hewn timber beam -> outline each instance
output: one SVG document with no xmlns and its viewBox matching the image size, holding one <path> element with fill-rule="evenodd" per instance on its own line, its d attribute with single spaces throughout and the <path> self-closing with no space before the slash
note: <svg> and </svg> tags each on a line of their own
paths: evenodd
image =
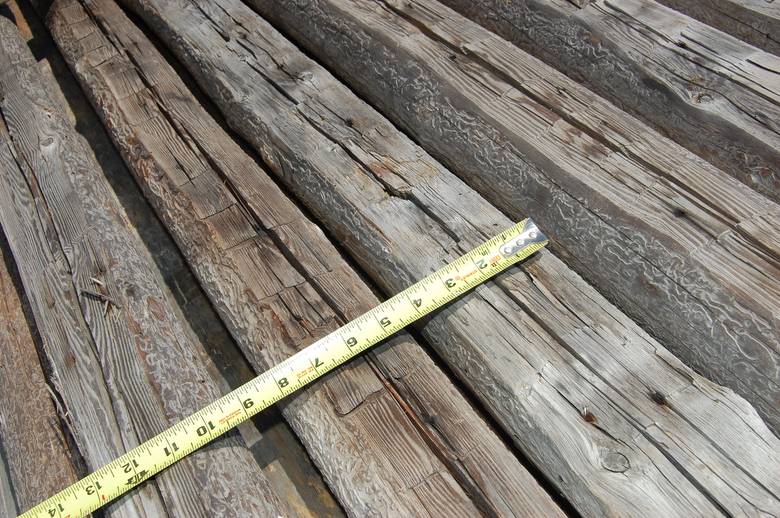
<svg viewBox="0 0 780 518">
<path fill-rule="evenodd" d="M 550 253 L 540 253 L 522 269 L 515 269 L 439 313 L 420 328 L 422 333 L 529 457 L 584 515 L 661 513 L 671 515 L 716 514 L 722 509 L 735 513 L 747 501 L 754 510 L 779 507 L 772 471 L 778 442 L 745 400 L 693 373 Z M 296 194 L 387 293 L 396 292 L 511 222 L 347 89 L 239 2 L 230 0 L 176 1 L 130 0 L 126 1 L 167 44 L 223 112 L 229 124 L 252 144 L 278 179 Z M 312 8 L 299 23 L 317 12 Z"/>
<path fill-rule="evenodd" d="M 260 370 L 279 361 L 348 320 L 377 305 L 377 299 L 316 226 L 306 218 L 244 150 L 212 118 L 154 46 L 113 2 L 70 1 L 56 1 L 47 18 L 52 35 L 93 103 L 135 177 L 188 258 L 196 274 L 251 362 Z M 407 335 L 402 335 L 376 353 L 345 367 L 285 405 L 284 413 L 312 455 L 346 511 L 352 515 L 473 515 L 475 506 L 487 514 L 560 516 L 561 511 L 422 349 Z M 132 85 L 129 91 L 117 92 L 116 84 Z"/>
<path fill-rule="evenodd" d="M 11 486 L 11 480 L 5 460 L 4 456 L 0 454 L 0 512 L 1 512 L 8 516 L 14 516 L 19 512 L 16 508 L 16 501 L 14 500 L 13 489 Z M 2 452 L 3 442 L 0 440 L 0 452 Z"/>
<path fill-rule="evenodd" d="M 76 133 L 66 122 L 62 108 L 52 97 L 34 59 L 12 23 L 2 17 L 0 27 L 0 219 L 40 333 L 45 356 L 52 369 L 50 381 L 62 399 L 69 427 L 90 471 L 108 463 L 128 449 L 182 419 L 218 396 L 195 340 L 177 320 L 160 286 L 161 280 L 94 159 Z M 284 505 L 275 497 L 248 449 L 231 435 L 178 463 L 109 508 L 110 516 L 200 516 L 216 514 L 228 516 L 276 516 L 287 512 Z"/>
<path fill-rule="evenodd" d="M 0 440 L 0 512 L 4 512 L 4 515 L 11 516 L 18 514 L 18 511 L 14 497 L 13 487 L 11 486 L 9 469 L 6 462 L 5 456 L 2 454 L 3 450 L 3 445 L 1 437 Z"/>
<path fill-rule="evenodd" d="M 582 10 L 563 0 L 443 0 L 446 4 L 520 46 L 622 108 L 642 118 L 661 132 L 741 181 L 777 201 L 780 197 L 780 59 L 650 0 L 594 1 Z"/>
<path fill-rule="evenodd" d="M 0 249 L 0 434 L 3 452 L 8 464 L 9 480 L 13 489 L 13 499 L 21 510 L 26 510 L 38 503 L 44 495 L 52 495 L 76 481 L 77 475 L 73 459 L 79 454 L 70 450 L 61 423 L 67 418 L 54 406 L 59 404 L 47 383 L 32 334 L 24 313 L 21 299 L 7 265 L 12 259 Z M 0 513 L 4 510 L 0 504 Z"/>
<path fill-rule="evenodd" d="M 271 1 L 253 0 L 256 8 L 303 44 L 470 185 L 514 218 L 531 213 L 554 238 L 554 251 L 693 368 L 748 398 L 776 431 L 780 428 L 780 342 L 780 284 L 772 280 L 780 277 L 780 207 L 650 129 L 546 65 L 433 0 L 379 2 L 339 0 L 275 6 Z"/>
<path fill-rule="evenodd" d="M 750 44 L 780 56 L 780 4 L 773 0 L 658 0 L 663 4 L 727 33 Z"/>
</svg>

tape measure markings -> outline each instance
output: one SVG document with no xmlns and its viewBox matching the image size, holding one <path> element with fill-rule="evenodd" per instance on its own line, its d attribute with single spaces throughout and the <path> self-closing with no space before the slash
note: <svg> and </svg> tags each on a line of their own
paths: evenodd
<svg viewBox="0 0 780 518">
<path fill-rule="evenodd" d="M 267 370 L 253 379 L 136 447 L 45 501 L 22 514 L 20 518 L 80 518 L 99 508 L 260 412 L 424 316 L 434 311 L 503 270 L 534 253 L 547 244 L 546 238 L 531 220 L 524 220 L 482 244 L 377 306 Z"/>
</svg>

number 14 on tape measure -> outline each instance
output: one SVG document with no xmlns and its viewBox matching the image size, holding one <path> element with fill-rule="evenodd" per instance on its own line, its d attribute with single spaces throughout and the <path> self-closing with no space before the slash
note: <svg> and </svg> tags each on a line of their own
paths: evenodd
<svg viewBox="0 0 780 518">
<path fill-rule="evenodd" d="M 531 220 L 526 219 L 489 240 L 359 317 L 304 349 L 245 384 L 125 454 L 23 514 L 21 518 L 77 518 L 92 512 L 261 411 L 422 317 L 435 310 L 545 246 L 548 240 Z"/>
</svg>

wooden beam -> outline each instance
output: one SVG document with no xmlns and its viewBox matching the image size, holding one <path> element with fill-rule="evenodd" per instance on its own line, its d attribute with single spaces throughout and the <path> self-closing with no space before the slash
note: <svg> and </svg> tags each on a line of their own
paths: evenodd
<svg viewBox="0 0 780 518">
<path fill-rule="evenodd" d="M 70 429 L 89 470 L 94 470 L 219 396 L 192 339 L 177 320 L 159 285 L 161 281 L 95 161 L 74 130 L 67 125 L 61 108 L 50 94 L 30 52 L 8 20 L 0 18 L 0 178 L 0 220 L 16 262 L 51 369 L 51 385 L 62 398 Z M 238 515 L 285 514 L 285 507 L 271 491 L 250 453 L 232 434 L 177 464 L 109 508 L 111 516 L 209 515 L 234 510 Z"/>
<path fill-rule="evenodd" d="M 514 269 L 436 315 L 419 328 L 423 335 L 511 436 L 515 443 L 584 515 L 663 513 L 669 514 L 737 512 L 745 503 L 755 509 L 778 508 L 776 482 L 771 475 L 778 442 L 745 400 L 693 373 L 550 253 L 540 253 L 522 269 Z M 391 124 L 239 2 L 200 2 L 198 7 L 154 0 L 127 1 L 170 48 L 227 117 L 228 124 L 248 140 L 279 180 L 295 193 L 387 293 L 398 291 L 511 222 L 409 140 Z M 298 23 L 320 16 L 320 1 Z M 387 76 L 401 91 L 405 84 Z M 415 103 L 413 98 L 398 98 L 398 102 Z"/>
<path fill-rule="evenodd" d="M 22 307 L 22 303 L 6 264 L 11 259 L 0 249 L 0 435 L 5 456 L 8 464 L 9 482 L 14 489 L 13 498 L 21 510 L 26 510 L 38 503 L 44 495 L 52 495 L 77 481 L 77 475 L 72 456 L 79 454 L 70 450 L 61 424 L 64 418 L 57 411 L 51 390 L 48 386 L 35 344 Z"/>
<path fill-rule="evenodd" d="M 659 0 L 660 3 L 714 27 L 759 48 L 780 56 L 780 5 L 773 1 L 761 0 Z"/>
<path fill-rule="evenodd" d="M 515 219 L 531 213 L 552 238 L 560 256 L 656 336 L 691 367 L 748 398 L 776 431 L 780 429 L 780 356 L 780 285 L 772 280 L 780 276 L 779 234 L 780 207 L 664 138 L 554 70 L 433 0 L 386 2 L 334 1 L 312 8 L 292 3 L 275 9 L 270 1 L 254 0 L 258 9 L 334 68 L 336 72 L 484 196 Z M 403 85 L 403 102 L 399 102 L 398 85 Z M 306 23 L 295 23 L 307 11 Z"/>
<path fill-rule="evenodd" d="M 541 0 L 444 0 L 444 3 L 525 49 L 617 105 L 642 118 L 661 132 L 741 181 L 776 201 L 780 200 L 780 92 L 780 58 L 761 51 L 721 32 L 649 0 L 628 0 L 617 3 L 601 0 L 593 2 L 581 10 L 562 0 L 545 1 Z"/>
<path fill-rule="evenodd" d="M 207 292 L 251 362 L 260 371 L 379 303 L 376 298 L 320 231 L 300 211 L 208 113 L 150 41 L 113 2 L 58 1 L 47 16 L 52 35 L 95 106 L 133 174 L 182 249 Z M 471 515 L 477 507 L 489 515 L 562 515 L 557 506 L 416 342 L 404 333 L 374 354 L 350 364 L 283 406 L 285 415 L 302 439 L 347 512 L 357 516 L 374 513 L 436 515 L 446 510 L 453 515 Z M 133 85 L 131 93 L 117 91 L 116 84 Z"/>
<path fill-rule="evenodd" d="M 3 442 L 0 436 L 0 511 L 6 516 L 14 516 L 18 514 L 18 510 L 16 504 L 13 489 L 11 485 L 9 470 L 3 452 Z"/>
</svg>

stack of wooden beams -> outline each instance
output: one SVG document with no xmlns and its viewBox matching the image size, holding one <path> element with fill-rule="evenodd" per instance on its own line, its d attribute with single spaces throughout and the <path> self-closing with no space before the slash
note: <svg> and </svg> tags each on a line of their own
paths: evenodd
<svg viewBox="0 0 780 518">
<path fill-rule="evenodd" d="M 280 404 L 280 410 L 347 516 L 755 515 L 780 513 L 780 127 L 780 58 L 735 38 L 650 0 L 576 2 L 524 0 L 293 0 L 38 0 L 33 3 L 144 196 L 174 240 L 221 319 L 256 373 L 279 362 L 523 217 L 532 216 L 553 240 L 545 250 Z M 22 511 L 204 405 L 220 392 L 203 345 L 181 319 L 99 165 L 77 137 L 10 21 L 0 19 L 0 220 L 5 239 L 0 371 L 0 507 Z M 237 433 L 199 451 L 106 508 L 113 515 L 200 515 L 285 516 L 299 514 L 261 469 Z"/>
<path fill-rule="evenodd" d="M 780 428 L 780 358 L 780 290 L 778 262 L 778 206 L 701 160 L 524 52 L 434 2 L 316 2 L 307 7 L 285 2 L 285 8 L 273 7 L 274 3 L 252 0 L 259 10 L 298 38 L 428 149 L 460 177 L 511 217 L 530 212 L 553 237 L 557 252 L 572 266 L 694 368 L 737 391 L 752 402 L 776 429 Z M 773 62 L 776 73 L 759 86 L 780 92 L 780 59 L 752 49 L 768 67 Z M 780 133 L 772 132 L 773 143 L 765 157 L 780 151 Z M 780 105 L 761 99 L 772 111 Z M 774 125 L 780 116 L 767 118 Z"/>
</svg>

